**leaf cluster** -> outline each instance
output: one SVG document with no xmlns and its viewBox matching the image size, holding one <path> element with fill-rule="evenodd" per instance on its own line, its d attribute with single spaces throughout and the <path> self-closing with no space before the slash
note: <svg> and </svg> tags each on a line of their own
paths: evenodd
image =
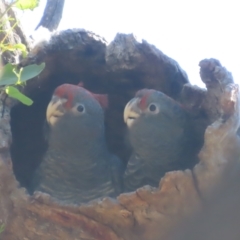
<svg viewBox="0 0 240 240">
<path fill-rule="evenodd" d="M 24 104 L 29 106 L 34 102 L 18 90 L 18 85 L 23 85 L 29 80 L 35 77 L 41 73 L 45 66 L 45 63 L 38 65 L 35 64 L 24 67 L 19 68 L 13 64 L 9 63 L 4 66 L 0 66 L 0 91 L 4 91 L 9 96 L 18 100 Z M 23 58 L 27 57 L 27 49 L 25 45 L 21 43 L 13 44 L 6 42 L 8 36 L 14 29 L 18 25 L 18 21 L 16 19 L 8 18 L 4 19 L 8 12 L 12 7 L 15 7 L 22 10 L 28 10 L 26 9 L 32 10 L 38 6 L 40 0 L 16 0 L 11 3 L 6 9 L 6 10 L 0 17 L 0 32 L 4 32 L 4 36 L 0 43 L 0 55 L 7 51 L 13 52 L 20 49 Z M 2 29 L 6 21 L 15 21 L 15 23 L 11 24 L 11 28 L 6 32 Z"/>
</svg>

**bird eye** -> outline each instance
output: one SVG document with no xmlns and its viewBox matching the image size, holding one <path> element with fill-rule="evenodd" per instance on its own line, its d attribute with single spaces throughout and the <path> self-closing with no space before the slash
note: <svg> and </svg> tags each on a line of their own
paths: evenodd
<svg viewBox="0 0 240 240">
<path fill-rule="evenodd" d="M 149 105 L 149 109 L 151 112 L 155 112 L 157 110 L 157 106 L 155 104 L 151 104 Z"/>
<path fill-rule="evenodd" d="M 78 111 L 80 112 L 84 112 L 84 106 L 83 105 L 79 105 L 77 108 Z"/>
</svg>

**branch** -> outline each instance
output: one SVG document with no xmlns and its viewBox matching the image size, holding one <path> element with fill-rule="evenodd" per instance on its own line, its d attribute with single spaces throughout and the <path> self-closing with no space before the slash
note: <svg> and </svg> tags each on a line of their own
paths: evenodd
<svg viewBox="0 0 240 240">
<path fill-rule="evenodd" d="M 46 28 L 50 31 L 56 30 L 61 20 L 63 11 L 64 5 L 65 0 L 48 0 L 45 8 L 44 13 L 40 22 L 35 29 L 36 30 L 41 26 Z"/>
</svg>

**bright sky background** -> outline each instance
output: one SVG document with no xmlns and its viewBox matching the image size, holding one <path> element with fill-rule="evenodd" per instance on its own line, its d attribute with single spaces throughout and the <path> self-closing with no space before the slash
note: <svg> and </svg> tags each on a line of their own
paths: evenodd
<svg viewBox="0 0 240 240">
<path fill-rule="evenodd" d="M 240 54 L 240 15 L 239 10 L 240 2 L 236 0 L 203 0 L 199 1 L 189 0 L 149 0 L 145 1 L 141 0 L 123 0 L 119 1 L 113 0 L 65 0 L 65 6 L 62 20 L 58 29 L 81 28 L 92 31 L 102 36 L 109 42 L 114 38 L 117 32 L 126 33 L 134 33 L 137 37 L 142 38 L 153 44 L 167 55 L 175 59 L 188 74 L 191 83 L 203 86 L 199 76 L 199 69 L 198 64 L 200 60 L 211 57 L 219 59 L 223 65 L 227 67 L 232 73 L 236 82 L 240 84 L 240 68 L 239 64 Z M 22 14 L 22 23 L 25 28 L 28 35 L 32 34 L 34 29 L 39 22 L 45 8 L 46 0 L 40 0 L 40 6 L 33 11 L 27 11 Z"/>
</svg>

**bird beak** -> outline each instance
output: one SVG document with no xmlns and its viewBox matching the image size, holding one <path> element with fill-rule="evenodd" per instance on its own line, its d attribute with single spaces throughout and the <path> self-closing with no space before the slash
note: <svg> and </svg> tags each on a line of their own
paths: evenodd
<svg viewBox="0 0 240 240">
<path fill-rule="evenodd" d="M 133 98 L 133 99 L 129 101 L 125 107 L 124 112 L 124 121 L 127 125 L 130 128 L 138 117 L 140 116 L 142 112 L 140 108 L 139 109 L 138 104 L 140 100 L 139 98 Z"/>
<path fill-rule="evenodd" d="M 68 100 L 64 98 L 60 98 L 54 95 L 51 100 L 49 104 L 48 105 L 46 113 L 46 117 L 47 121 L 50 125 L 54 125 L 57 121 L 59 117 L 61 117 L 64 113 L 64 109 L 63 104 Z"/>
</svg>

